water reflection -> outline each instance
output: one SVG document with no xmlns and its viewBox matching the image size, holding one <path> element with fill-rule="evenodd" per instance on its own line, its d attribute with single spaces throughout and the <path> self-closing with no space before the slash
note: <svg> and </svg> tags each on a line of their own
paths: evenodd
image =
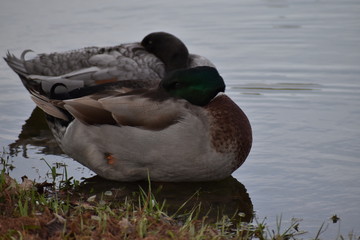
<svg viewBox="0 0 360 240">
<path fill-rule="evenodd" d="M 207 216 L 207 221 L 212 222 L 226 214 L 235 221 L 250 222 L 253 216 L 253 205 L 245 186 L 233 177 L 229 177 L 223 180 L 211 182 L 179 183 L 163 183 L 151 182 L 151 191 L 154 195 L 156 200 L 160 203 L 165 202 L 165 208 L 170 215 L 175 213 L 180 214 L 186 213 L 199 206 L 199 217 Z M 125 198 L 130 199 L 136 202 L 138 200 L 140 187 L 147 193 L 149 189 L 149 183 L 145 181 L 141 181 L 132 183 L 128 183 L 111 181 L 96 176 L 88 179 L 80 184 L 80 191 L 87 196 L 96 194 L 98 200 L 104 198 L 108 201 L 122 202 Z M 111 191 L 113 195 L 109 196 L 102 194 L 107 191 Z M 186 201 L 186 205 L 179 211 L 178 210 Z"/>
<path fill-rule="evenodd" d="M 42 154 L 46 154 L 59 155 L 64 154 L 60 148 L 54 138 L 46 122 L 44 114 L 42 110 L 36 107 L 33 111 L 30 116 L 25 122 L 19 135 L 17 140 L 9 145 L 11 155 L 16 155 L 21 152 L 23 157 L 27 158 L 27 150 L 29 146 L 34 146 L 38 148 Z"/>
<path fill-rule="evenodd" d="M 151 185 L 152 192 L 155 196 L 157 201 L 161 203 L 165 201 L 165 206 L 168 213 L 173 215 L 186 201 L 186 205 L 178 213 L 180 214 L 185 213 L 198 206 L 199 206 L 199 216 L 208 216 L 208 221 L 213 221 L 224 215 L 234 218 L 235 221 L 240 220 L 244 222 L 250 222 L 253 216 L 253 206 L 250 198 L 244 185 L 234 178 L 230 177 L 221 181 L 209 182 L 185 183 L 160 183 L 152 182 Z M 43 154 L 59 155 L 63 153 L 58 146 L 47 125 L 44 114 L 39 108 L 35 108 L 29 118 L 22 127 L 22 131 L 19 135 L 17 140 L 9 145 L 11 154 L 14 155 L 21 153 L 25 158 L 27 155 L 27 149 L 35 146 Z M 129 198 L 134 201 L 138 201 L 140 187 L 147 192 L 149 186 L 148 182 L 143 181 L 132 183 L 127 183 L 111 181 L 96 176 L 85 180 L 80 185 L 79 191 L 87 197 L 96 194 L 99 199 L 106 197 L 108 201 L 114 201 L 118 202 Z M 103 195 L 104 191 L 112 191 L 111 197 Z"/>
</svg>

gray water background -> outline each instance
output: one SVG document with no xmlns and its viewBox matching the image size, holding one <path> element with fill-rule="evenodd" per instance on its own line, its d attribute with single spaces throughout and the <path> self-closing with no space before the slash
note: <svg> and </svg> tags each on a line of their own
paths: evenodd
<svg viewBox="0 0 360 240">
<path fill-rule="evenodd" d="M 201 54 L 212 60 L 224 78 L 227 85 L 227 94 L 245 111 L 253 126 L 254 142 L 251 153 L 244 165 L 233 174 L 247 188 L 259 220 L 265 217 L 270 225 L 275 226 L 276 217 L 281 215 L 285 226 L 292 217 L 303 219 L 299 227 L 309 231 L 308 236 L 313 236 L 324 221 L 329 228 L 323 235 L 325 239 L 335 239 L 339 231 L 345 235 L 352 231 L 360 235 L 360 1 L 356 0 L 287 0 L 175 1 L 156 0 L 150 1 L 97 1 L 93 0 L 85 1 L 73 0 L 69 1 L 21 0 L 8 1 L 0 0 L 0 52 L 3 57 L 7 50 L 19 55 L 22 51 L 29 48 L 38 53 L 69 50 L 89 46 L 105 46 L 128 42 L 139 41 L 148 33 L 161 30 L 173 33 L 183 40 L 191 52 Z M 5 148 L 17 139 L 23 125 L 35 106 L 16 75 L 10 70 L 4 61 L 0 61 L 0 146 Z M 44 158 L 51 164 L 62 162 L 67 164 L 68 174 L 78 178 L 92 176 L 92 172 L 63 155 L 43 155 L 40 147 L 28 146 L 26 158 L 19 154 L 12 158 L 14 169 L 11 174 L 17 178 L 25 175 L 38 181 L 44 180 L 49 169 L 40 159 Z M 341 218 L 340 223 L 332 224 L 329 218 L 335 214 Z"/>
</svg>

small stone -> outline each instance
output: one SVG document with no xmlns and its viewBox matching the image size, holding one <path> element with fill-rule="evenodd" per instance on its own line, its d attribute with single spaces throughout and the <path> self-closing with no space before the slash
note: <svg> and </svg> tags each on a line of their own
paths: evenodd
<svg viewBox="0 0 360 240">
<path fill-rule="evenodd" d="M 113 195 L 112 191 L 107 191 L 103 193 L 105 194 L 103 195 L 108 196 L 112 196 Z"/>
<path fill-rule="evenodd" d="M 96 195 L 92 195 L 94 196 L 90 196 L 87 200 L 87 202 L 94 202 L 96 198 Z"/>
</svg>

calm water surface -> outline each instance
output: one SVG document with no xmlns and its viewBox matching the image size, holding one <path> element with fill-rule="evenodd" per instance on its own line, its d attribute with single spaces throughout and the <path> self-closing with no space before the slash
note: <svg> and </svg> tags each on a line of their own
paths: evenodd
<svg viewBox="0 0 360 240">
<path fill-rule="evenodd" d="M 269 225 L 274 225 L 276 217 L 281 215 L 285 222 L 294 217 L 303 219 L 300 228 L 310 231 L 309 236 L 313 236 L 324 221 L 329 226 L 323 238 L 335 239 L 339 229 L 343 235 L 353 231 L 360 236 L 360 2 L 355 0 L 334 1 L 302 0 L 296 1 L 276 0 L 188 1 L 174 2 L 159 0 L 148 2 L 136 0 L 124 3 L 112 0 L 102 2 L 94 1 L 65 1 L 51 2 L 42 0 L 18 1 L 0 1 L 0 53 L 4 56 L 7 50 L 19 54 L 22 50 L 30 48 L 37 52 L 63 51 L 93 45 L 104 46 L 140 40 L 149 32 L 163 30 L 181 37 L 191 51 L 206 56 L 216 64 L 227 84 L 227 92 L 246 113 L 252 124 L 254 135 L 253 149 L 245 164 L 232 175 L 245 186 L 253 204 L 253 208 L 260 220 L 267 216 Z M 18 179 L 24 175 L 39 181 L 46 179 L 47 167 L 41 157 L 51 164 L 62 162 L 67 164 L 68 173 L 77 178 L 94 176 L 93 173 L 59 152 L 46 129 L 37 119 L 25 122 L 33 112 L 34 105 L 16 75 L 9 69 L 4 61 L 0 61 L 0 146 L 9 151 L 10 144 L 19 146 L 11 159 L 15 168 L 11 174 Z M 341 218 L 340 224 L 331 224 L 329 218 L 335 214 Z"/>
</svg>

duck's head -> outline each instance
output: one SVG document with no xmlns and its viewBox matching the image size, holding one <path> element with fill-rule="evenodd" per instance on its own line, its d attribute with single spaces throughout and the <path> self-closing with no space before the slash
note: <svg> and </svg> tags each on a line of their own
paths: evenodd
<svg viewBox="0 0 360 240">
<path fill-rule="evenodd" d="M 141 44 L 148 52 L 152 53 L 160 59 L 165 65 L 166 72 L 169 72 L 178 69 L 186 68 L 188 63 L 189 53 L 187 48 L 183 42 L 175 36 L 165 32 L 155 32 L 149 34 L 142 40 Z"/>
<path fill-rule="evenodd" d="M 181 98 L 185 99 L 191 103 L 195 105 L 202 106 L 206 105 L 220 92 L 225 92 L 225 84 L 223 79 L 215 68 L 206 66 L 197 67 L 188 69 L 183 69 L 172 72 L 167 75 L 160 83 L 159 87 L 162 88 L 172 96 L 177 98 Z"/>
</svg>

